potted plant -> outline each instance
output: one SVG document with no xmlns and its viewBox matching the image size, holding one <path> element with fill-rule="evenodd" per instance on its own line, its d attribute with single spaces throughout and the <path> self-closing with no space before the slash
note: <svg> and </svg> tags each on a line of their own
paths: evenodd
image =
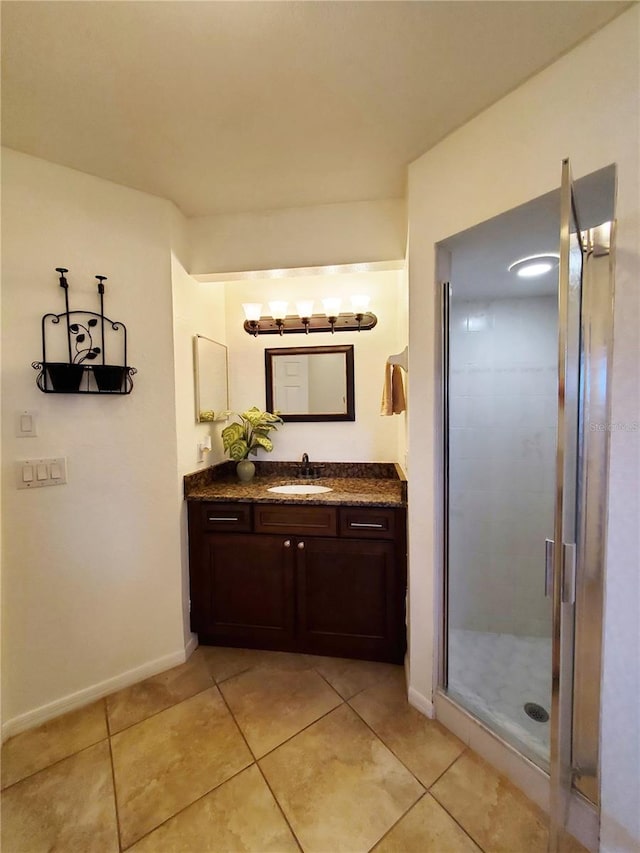
<svg viewBox="0 0 640 853">
<path fill-rule="evenodd" d="M 229 453 L 230 458 L 238 462 L 236 469 L 238 477 L 242 482 L 249 482 L 255 474 L 255 464 L 247 458 L 251 455 L 256 455 L 260 447 L 270 453 L 274 447 L 269 435 L 270 431 L 278 429 L 276 425 L 284 421 L 277 415 L 253 407 L 241 414 L 231 413 L 241 421 L 232 423 L 222 430 L 223 447 L 225 451 Z"/>
</svg>

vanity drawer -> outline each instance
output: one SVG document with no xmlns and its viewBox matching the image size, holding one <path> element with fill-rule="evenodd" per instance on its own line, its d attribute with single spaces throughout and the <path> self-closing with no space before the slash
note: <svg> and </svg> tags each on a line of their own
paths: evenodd
<svg viewBox="0 0 640 853">
<path fill-rule="evenodd" d="M 251 532 L 251 505 L 240 503 L 212 503 L 201 503 L 201 515 L 202 529 L 208 531 L 233 532 Z"/>
<path fill-rule="evenodd" d="M 369 508 L 345 507 L 340 509 L 339 523 L 340 535 L 344 537 L 352 537 L 372 539 L 394 539 L 396 531 L 396 514 L 394 510 L 389 508 Z"/>
<path fill-rule="evenodd" d="M 328 536 L 337 536 L 337 516 L 335 507 L 314 506 L 254 504 L 254 531 L 261 533 L 278 533 L 295 535 Z"/>
</svg>

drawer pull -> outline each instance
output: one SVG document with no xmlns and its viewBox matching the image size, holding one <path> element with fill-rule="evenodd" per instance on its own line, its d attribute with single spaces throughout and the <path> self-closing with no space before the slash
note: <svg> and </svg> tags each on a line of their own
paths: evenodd
<svg viewBox="0 0 640 853">
<path fill-rule="evenodd" d="M 300 550 L 304 550 L 305 546 L 304 542 L 299 542 L 297 546 L 298 549 Z"/>
<path fill-rule="evenodd" d="M 208 522 L 238 522 L 240 519 L 237 517 L 208 517 Z"/>
<path fill-rule="evenodd" d="M 379 529 L 384 529 L 384 525 L 380 523 L 353 522 L 350 522 L 349 525 L 350 528 L 356 528 Z"/>
<path fill-rule="evenodd" d="M 290 548 L 291 544 L 291 540 L 288 539 L 284 541 L 284 548 Z"/>
</svg>

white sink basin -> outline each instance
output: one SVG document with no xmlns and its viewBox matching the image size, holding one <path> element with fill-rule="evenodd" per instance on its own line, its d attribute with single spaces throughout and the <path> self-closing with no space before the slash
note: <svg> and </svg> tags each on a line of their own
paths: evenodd
<svg viewBox="0 0 640 853">
<path fill-rule="evenodd" d="M 332 489 L 328 487 L 316 485 L 294 484 L 290 485 L 271 487 L 267 491 L 281 494 L 298 495 L 318 494 L 332 491 Z"/>
</svg>

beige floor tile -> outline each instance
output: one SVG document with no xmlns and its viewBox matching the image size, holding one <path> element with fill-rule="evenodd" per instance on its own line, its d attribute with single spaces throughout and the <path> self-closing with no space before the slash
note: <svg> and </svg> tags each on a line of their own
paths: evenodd
<svg viewBox="0 0 640 853">
<path fill-rule="evenodd" d="M 300 670 L 311 669 L 310 656 L 294 653 L 211 646 L 200 646 L 199 649 L 206 660 L 209 671 L 217 683 L 253 668 L 271 669 Z"/>
<path fill-rule="evenodd" d="M 185 663 L 119 691 L 107 697 L 106 702 L 109 729 L 112 734 L 124 729 L 211 687 L 213 682 L 203 655 L 197 649 L 189 660 Z"/>
<path fill-rule="evenodd" d="M 350 704 L 384 742 L 405 764 L 428 789 L 464 750 L 464 744 L 437 722 L 429 719 L 408 704 L 403 672 L 401 677 L 388 678 L 374 687 L 368 688 L 351 699 Z"/>
<path fill-rule="evenodd" d="M 396 665 L 378 662 L 326 657 L 311 658 L 315 668 L 332 686 L 344 699 L 348 699 L 364 689 L 376 685 L 389 676 L 397 676 L 400 672 L 404 678 L 404 667 Z"/>
<path fill-rule="evenodd" d="M 257 766 L 253 765 L 248 768 L 184 810 L 130 848 L 130 853 L 206 853 L 214 850 L 218 853 L 291 853 L 299 850 L 294 838 Z"/>
<path fill-rule="evenodd" d="M 40 850 L 55 853 L 69 853 L 76 850 L 85 853 L 118 853 L 118 842 L 111 767 L 108 742 L 104 741 L 67 758 L 17 783 L 2 794 L 2 815 L 1 848 L 6 853 L 35 853 Z"/>
<path fill-rule="evenodd" d="M 113 736 L 111 741 L 122 845 L 126 847 L 251 763 L 252 757 L 216 687 L 212 687 Z"/>
<path fill-rule="evenodd" d="M 101 700 L 85 707 L 63 715 L 38 727 L 14 736 L 2 746 L 2 787 L 4 788 L 77 752 L 108 737 L 105 717 L 104 702 Z"/>
<path fill-rule="evenodd" d="M 261 757 L 340 704 L 343 699 L 313 670 L 287 670 L 275 669 L 267 671 L 259 668 L 250 670 L 222 683 L 219 687 L 256 758 Z"/>
<path fill-rule="evenodd" d="M 480 849 L 435 800 L 427 793 L 393 828 L 374 849 L 371 853 L 481 853 Z"/>
<path fill-rule="evenodd" d="M 294 831 L 305 853 L 341 853 L 356 853 L 369 850 L 422 794 L 424 789 L 415 779 L 347 705 L 342 705 L 261 760 L 259 764 Z"/>
<path fill-rule="evenodd" d="M 546 818 L 541 811 L 507 780 L 472 752 L 467 750 L 430 790 L 434 797 L 487 853 L 545 853 L 547 846 Z"/>
</svg>

